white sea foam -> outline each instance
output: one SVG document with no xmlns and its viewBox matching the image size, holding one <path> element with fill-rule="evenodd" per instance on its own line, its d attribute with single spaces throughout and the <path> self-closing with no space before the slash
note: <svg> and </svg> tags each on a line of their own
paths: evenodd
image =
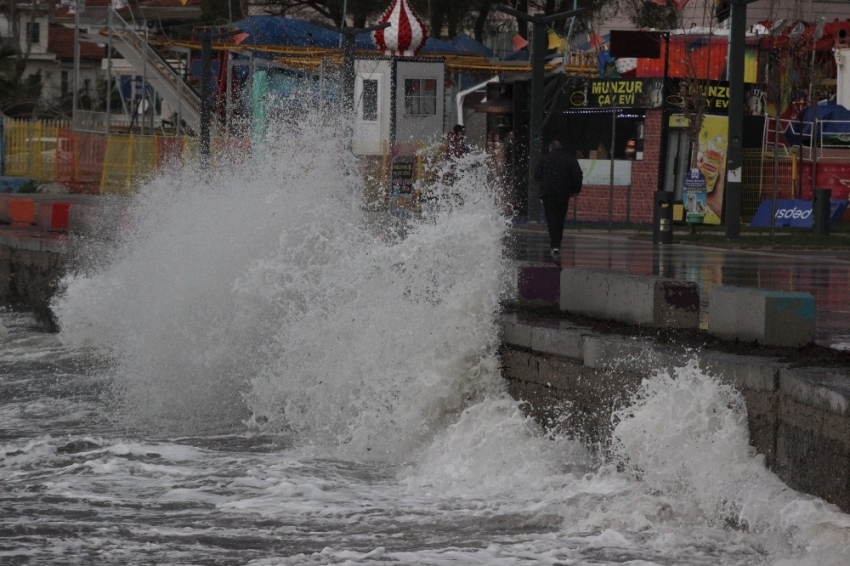
<svg viewBox="0 0 850 566">
<path fill-rule="evenodd" d="M 480 155 L 472 155 L 459 165 L 451 189 L 438 181 L 433 185 L 440 204 L 412 221 L 380 217 L 364 208 L 365 182 L 338 137 L 339 122 L 305 115 L 290 130 L 269 133 L 263 152 L 254 158 L 230 155 L 209 172 L 188 166 L 157 177 L 130 201 L 126 232 L 107 258 L 97 258 L 98 268 L 65 278 L 65 291 L 54 304 L 66 345 L 109 347 L 118 365 L 115 380 L 122 415 L 133 425 L 194 432 L 246 420 L 267 430 L 290 430 L 304 443 L 336 447 L 357 458 L 398 456 L 422 444 L 445 414 L 456 414 L 477 396 L 494 390 L 497 379 L 495 315 L 507 268 L 500 247 L 506 227 Z M 450 192 L 461 192 L 464 202 L 451 199 Z"/>
</svg>

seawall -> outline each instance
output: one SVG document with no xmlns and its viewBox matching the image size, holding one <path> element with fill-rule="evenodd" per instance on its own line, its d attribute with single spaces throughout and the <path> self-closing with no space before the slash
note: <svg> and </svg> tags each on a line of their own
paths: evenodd
<svg viewBox="0 0 850 566">
<path fill-rule="evenodd" d="M 68 264 L 69 255 L 65 237 L 54 234 L 10 229 L 6 227 L 0 231 L 0 303 L 5 304 L 20 304 L 31 310 L 38 321 L 45 325 L 48 330 L 55 330 L 55 323 L 50 307 L 50 301 L 56 292 L 58 284 Z"/>
<path fill-rule="evenodd" d="M 740 355 L 659 343 L 655 340 L 630 336 L 596 333 L 591 329 L 567 321 L 512 314 L 502 318 L 502 371 L 513 397 L 527 402 L 526 409 L 543 426 L 584 438 L 604 446 L 611 436 L 613 411 L 626 407 L 642 382 L 655 371 L 672 371 L 691 363 L 704 373 L 735 387 L 745 401 L 751 448 L 764 457 L 765 465 L 794 489 L 820 497 L 850 513 L 850 368 L 796 367 L 773 358 Z"/>
</svg>

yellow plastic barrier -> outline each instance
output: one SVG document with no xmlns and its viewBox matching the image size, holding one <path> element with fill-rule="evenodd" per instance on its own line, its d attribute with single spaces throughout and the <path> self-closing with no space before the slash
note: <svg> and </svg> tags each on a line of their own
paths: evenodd
<svg viewBox="0 0 850 566">
<path fill-rule="evenodd" d="M 56 121 L 46 122 L 40 121 L 6 120 L 4 124 L 4 142 L 6 165 L 5 174 L 9 176 L 26 177 L 39 182 L 47 182 L 55 180 L 57 161 L 66 152 L 70 150 L 70 142 L 59 134 L 60 128 L 67 127 L 65 123 Z"/>
</svg>

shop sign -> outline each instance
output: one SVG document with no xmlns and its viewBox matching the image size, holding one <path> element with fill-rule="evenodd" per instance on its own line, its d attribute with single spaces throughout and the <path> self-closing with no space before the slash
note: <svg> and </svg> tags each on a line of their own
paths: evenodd
<svg viewBox="0 0 850 566">
<path fill-rule="evenodd" d="M 701 81 L 700 93 L 706 100 L 706 114 L 728 114 L 730 95 L 729 83 L 725 81 Z M 665 106 L 668 110 L 682 110 L 685 100 L 682 93 L 687 89 L 688 79 L 675 78 L 668 79 Z M 744 112 L 748 115 L 764 115 L 765 97 L 763 91 L 754 85 L 745 85 L 744 92 Z"/>
<path fill-rule="evenodd" d="M 573 108 L 650 108 L 659 107 L 663 104 L 662 89 L 662 81 L 655 79 L 601 79 L 584 81 L 575 86 L 569 97 L 569 105 Z"/>
</svg>

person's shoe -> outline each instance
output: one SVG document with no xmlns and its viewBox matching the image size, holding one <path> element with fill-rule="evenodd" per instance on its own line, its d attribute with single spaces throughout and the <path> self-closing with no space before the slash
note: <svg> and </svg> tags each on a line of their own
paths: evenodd
<svg viewBox="0 0 850 566">
<path fill-rule="evenodd" d="M 551 253 L 553 255 L 558 255 L 560 252 L 559 248 L 552 248 Z"/>
</svg>

